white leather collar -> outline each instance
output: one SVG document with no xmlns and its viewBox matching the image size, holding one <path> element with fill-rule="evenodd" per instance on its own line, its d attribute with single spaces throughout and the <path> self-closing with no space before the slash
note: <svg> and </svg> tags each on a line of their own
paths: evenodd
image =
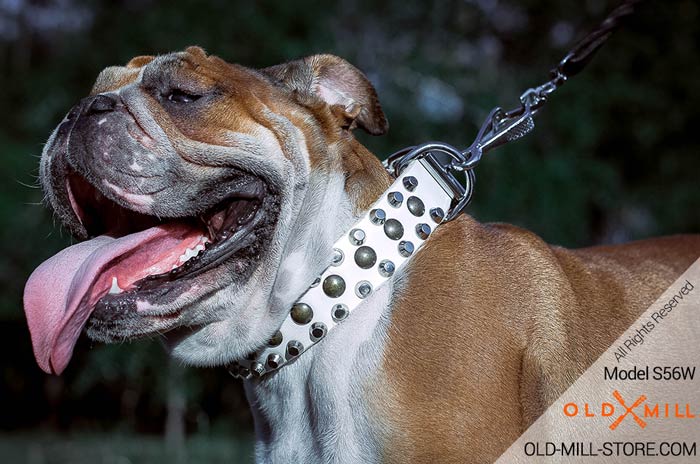
<svg viewBox="0 0 700 464">
<path fill-rule="evenodd" d="M 344 320 L 370 295 L 411 259 L 451 209 L 460 192 L 456 192 L 445 183 L 444 174 L 426 157 L 411 162 L 386 192 L 371 207 L 353 227 L 334 244 L 328 267 L 296 302 L 280 328 L 267 345 L 251 355 L 228 366 L 230 374 L 245 379 L 262 376 L 280 368 L 323 340 L 332 329 Z M 474 179 L 468 177 L 466 182 L 471 183 Z"/>
</svg>

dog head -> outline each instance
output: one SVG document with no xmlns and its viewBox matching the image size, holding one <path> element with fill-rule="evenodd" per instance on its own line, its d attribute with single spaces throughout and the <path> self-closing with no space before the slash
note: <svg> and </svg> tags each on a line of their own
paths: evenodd
<svg viewBox="0 0 700 464">
<path fill-rule="evenodd" d="M 81 242 L 62 251 L 39 266 L 25 287 L 24 303 L 37 361 L 46 372 L 61 373 L 83 328 L 92 339 L 109 343 L 164 333 L 173 354 L 187 364 L 218 365 L 243 356 L 264 344 L 280 325 L 291 305 L 329 262 L 331 246 L 343 229 L 386 188 L 389 182 L 379 162 L 356 141 L 350 131 L 357 126 L 372 134 L 384 134 L 388 126 L 372 86 L 361 72 L 337 56 L 319 55 L 261 70 L 248 69 L 209 55 L 193 46 L 182 52 L 155 57 L 135 57 L 124 67 L 108 67 L 99 76 L 90 95 L 73 107 L 51 136 L 41 158 L 40 175 L 46 198 L 60 220 Z"/>
</svg>

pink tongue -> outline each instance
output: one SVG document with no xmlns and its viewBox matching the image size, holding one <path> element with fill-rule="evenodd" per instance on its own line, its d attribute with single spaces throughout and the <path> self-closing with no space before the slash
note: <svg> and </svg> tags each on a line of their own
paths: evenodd
<svg viewBox="0 0 700 464">
<path fill-rule="evenodd" d="M 35 357 L 41 369 L 48 373 L 60 374 L 69 362 L 75 344 L 97 301 L 109 291 L 113 277 L 117 277 L 119 286 L 123 288 L 144 277 L 169 271 L 187 247 L 195 246 L 201 236 L 197 231 L 182 224 L 169 224 L 152 228 L 116 239 L 105 235 L 66 248 L 40 265 L 31 275 L 25 287 L 24 296 L 24 307 L 31 335 Z"/>
</svg>

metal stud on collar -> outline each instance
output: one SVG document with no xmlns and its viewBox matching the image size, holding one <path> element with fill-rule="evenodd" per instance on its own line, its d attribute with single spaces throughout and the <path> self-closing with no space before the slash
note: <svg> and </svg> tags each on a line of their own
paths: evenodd
<svg viewBox="0 0 700 464">
<path fill-rule="evenodd" d="M 290 314 L 267 344 L 252 355 L 229 366 L 229 371 L 236 377 L 247 379 L 261 377 L 291 362 L 328 336 L 335 326 L 345 321 L 362 302 L 372 297 L 388 279 L 392 278 L 421 247 L 434 229 L 445 217 L 444 211 L 450 211 L 471 192 L 473 177 L 467 176 L 467 185 L 457 189 L 429 156 L 422 156 L 405 165 L 392 185 L 346 234 L 340 237 L 329 252 L 328 267 L 290 309 Z"/>
</svg>

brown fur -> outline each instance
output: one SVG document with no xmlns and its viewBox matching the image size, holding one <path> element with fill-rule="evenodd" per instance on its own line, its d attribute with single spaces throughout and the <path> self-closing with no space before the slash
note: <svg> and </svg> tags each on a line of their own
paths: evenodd
<svg viewBox="0 0 700 464">
<path fill-rule="evenodd" d="M 387 383 L 375 406 L 389 419 L 394 434 L 386 446 L 386 462 L 406 463 L 443 462 L 493 462 L 700 254 L 700 236 L 681 236 L 647 240 L 621 245 L 570 250 L 550 246 L 531 233 L 512 226 L 480 224 L 466 215 L 438 229 L 413 260 L 407 279 L 396 296 L 382 376 Z"/>
</svg>

